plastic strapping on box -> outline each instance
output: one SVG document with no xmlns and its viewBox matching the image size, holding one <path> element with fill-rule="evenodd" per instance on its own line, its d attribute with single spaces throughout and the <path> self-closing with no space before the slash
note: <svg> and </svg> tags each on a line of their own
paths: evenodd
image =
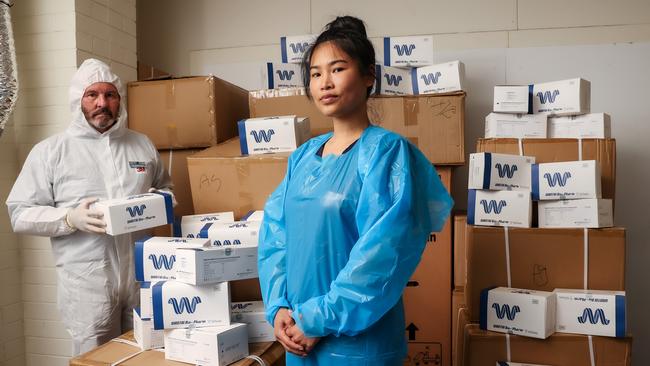
<svg viewBox="0 0 650 366">
<path fill-rule="evenodd" d="M 523 140 L 522 138 L 518 138 L 518 143 L 519 155 L 522 156 L 523 156 Z"/>
<path fill-rule="evenodd" d="M 511 362 L 511 351 L 510 334 L 508 333 L 505 334 L 506 338 L 506 358 L 508 362 Z"/>
<path fill-rule="evenodd" d="M 248 359 L 252 359 L 259 363 L 262 366 L 269 366 L 262 358 L 256 355 L 250 355 L 246 357 Z"/>
<path fill-rule="evenodd" d="M 589 257 L 589 245 L 588 232 L 588 228 L 584 228 L 583 238 L 584 248 L 583 253 L 584 251 L 584 259 L 583 268 L 584 266 L 583 275 L 583 286 L 586 291 L 588 288 L 588 279 Z"/>
<path fill-rule="evenodd" d="M 509 229 L 506 225 L 504 228 L 505 246 L 506 263 L 507 275 L 507 281 L 508 287 L 511 287 L 511 276 L 510 255 L 509 234 Z"/>
<path fill-rule="evenodd" d="M 582 138 L 578 138 L 578 160 L 581 161 L 583 160 L 583 143 Z"/>
<path fill-rule="evenodd" d="M 588 339 L 590 356 L 590 360 L 591 366 L 596 366 L 595 359 L 594 348 L 593 343 L 593 339 L 592 335 L 588 335 Z"/>
<path fill-rule="evenodd" d="M 138 355 L 146 351 L 144 350 L 138 350 L 138 351 L 115 362 L 110 364 L 112 366 L 117 366 L 126 361 L 133 358 Z M 125 344 L 139 348 L 139 345 L 136 343 L 125 339 L 117 338 L 116 339 L 112 339 L 111 342 L 121 343 Z"/>
<path fill-rule="evenodd" d="M 173 151 L 174 150 L 170 149 L 169 152 L 168 173 L 170 176 L 171 178 L 172 172 L 172 167 L 173 155 Z"/>
<path fill-rule="evenodd" d="M 418 99 L 413 97 L 414 98 L 404 98 L 404 110 L 405 126 L 413 126 L 418 125 L 417 117 L 418 115 Z"/>
</svg>

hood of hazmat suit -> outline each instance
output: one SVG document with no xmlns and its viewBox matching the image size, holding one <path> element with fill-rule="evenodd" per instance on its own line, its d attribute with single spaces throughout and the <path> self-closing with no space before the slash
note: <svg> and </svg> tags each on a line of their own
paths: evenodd
<svg viewBox="0 0 650 366">
<path fill-rule="evenodd" d="M 453 202 L 432 165 L 419 150 L 401 136 L 376 126 L 370 126 L 364 131 L 359 140 L 341 155 L 318 156 L 318 149 L 331 137 L 331 133 L 314 138 L 303 145 L 290 156 L 286 177 L 266 203 L 259 241 L 259 276 L 268 321 L 272 324 L 278 308 L 285 307 L 291 309 L 297 325 L 308 337 L 323 337 L 306 359 L 287 353 L 287 365 L 401 365 L 406 353 L 406 344 L 402 292 L 418 264 L 430 233 L 441 230 L 449 215 Z"/>
<path fill-rule="evenodd" d="M 131 320 L 132 308 L 138 304 L 139 298 L 134 277 L 133 244 L 137 233 L 114 236 L 93 234 L 71 229 L 65 224 L 65 217 L 69 209 L 78 205 L 80 200 L 91 197 L 109 199 L 147 192 L 148 188 L 172 189 L 171 181 L 160 160 L 158 152 L 146 136 L 127 129 L 126 94 L 120 79 L 101 61 L 90 59 L 83 62 L 71 80 L 69 96 L 72 121 L 67 129 L 38 143 L 29 154 L 6 202 L 14 231 L 18 233 L 51 237 L 51 243 L 58 281 L 58 304 L 62 319 L 72 337 L 75 355 L 89 350 L 121 334 L 123 327 L 128 327 Z M 97 82 L 113 83 L 120 95 L 119 118 L 107 132 L 99 133 L 87 122 L 81 109 L 81 99 L 86 88 Z"/>
</svg>

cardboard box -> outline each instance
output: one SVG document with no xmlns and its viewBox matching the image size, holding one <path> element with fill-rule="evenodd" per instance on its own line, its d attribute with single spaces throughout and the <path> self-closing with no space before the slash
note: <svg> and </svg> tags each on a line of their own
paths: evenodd
<svg viewBox="0 0 650 366">
<path fill-rule="evenodd" d="M 380 65 L 376 65 L 375 84 L 372 94 L 389 95 L 414 95 L 411 70 L 407 69 Z"/>
<path fill-rule="evenodd" d="M 544 114 L 518 114 L 490 113 L 485 119 L 485 137 L 488 138 L 547 138 L 547 116 Z"/>
<path fill-rule="evenodd" d="M 531 226 L 532 212 L 532 203 L 529 192 L 525 191 L 498 191 L 478 190 L 470 189 L 468 192 L 468 206 L 467 221 L 468 225 L 497 226 L 522 227 L 526 228 Z"/>
<path fill-rule="evenodd" d="M 479 307 L 480 291 L 486 288 L 496 286 L 507 286 L 542 291 L 551 291 L 557 288 L 587 288 L 597 290 L 625 290 L 625 230 L 621 228 L 597 229 L 588 229 L 586 244 L 584 229 L 569 229 L 509 228 L 508 233 L 508 241 L 509 255 L 506 251 L 504 228 L 468 226 L 467 237 L 467 265 L 466 303 L 470 313 L 470 321 L 479 321 Z M 508 273 L 507 259 L 509 257 L 511 284 L 508 284 Z M 585 271 L 585 252 L 588 252 L 587 267 Z"/>
<path fill-rule="evenodd" d="M 292 152 L 311 137 L 310 130 L 309 119 L 304 117 L 297 118 L 294 114 L 293 116 L 266 117 L 246 119 L 238 122 L 240 145 L 242 155 L 247 155 L 271 153 L 286 152 Z"/>
<path fill-rule="evenodd" d="M 242 245 L 257 245 L 261 223 L 260 221 L 240 221 L 232 223 L 209 223 L 204 226 L 199 235 L 203 238 L 209 238 L 212 245 L 217 246 Z"/>
<path fill-rule="evenodd" d="M 632 338 L 621 339 L 602 337 L 592 337 L 595 364 L 592 364 L 590 355 L 589 336 L 557 333 L 545 340 L 509 335 L 510 353 L 512 360 L 537 364 L 559 366 L 631 366 L 631 352 Z M 485 331 L 472 324 L 465 327 L 464 366 L 493 366 L 500 361 L 507 360 L 507 351 L 506 334 Z"/>
<path fill-rule="evenodd" d="M 172 199 L 171 195 L 162 192 L 134 195 L 123 198 L 100 200 L 90 207 L 103 213 L 103 218 L 106 224 L 106 233 L 113 236 L 142 230 L 173 223 L 173 212 Z"/>
<path fill-rule="evenodd" d="M 465 69 L 463 63 L 459 61 L 453 61 L 440 64 L 416 68 L 411 70 L 412 74 L 411 78 L 412 84 L 413 94 L 425 94 L 444 93 L 459 92 L 463 90 Z"/>
<path fill-rule="evenodd" d="M 144 64 L 138 61 L 137 64 L 137 80 L 140 81 L 155 80 L 171 78 L 173 76 L 169 73 L 158 69 L 153 66 Z"/>
<path fill-rule="evenodd" d="M 464 215 L 454 215 L 454 223 L 453 254 L 454 258 L 453 262 L 454 268 L 454 280 L 453 282 L 455 287 L 465 287 L 467 266 L 466 257 L 466 242 L 467 220 L 467 216 L 463 214 Z"/>
<path fill-rule="evenodd" d="M 290 63 L 301 64 L 305 53 L 314 43 L 318 35 L 312 34 L 306 35 L 284 36 L 280 38 L 281 56 L 282 63 Z"/>
<path fill-rule="evenodd" d="M 502 361 L 500 361 L 496 363 L 496 366 L 550 366 L 548 365 L 530 364 L 526 363 L 508 362 Z"/>
<path fill-rule="evenodd" d="M 583 79 L 577 78 L 566 80 L 534 84 L 533 89 L 533 113 L 546 113 L 550 115 L 572 115 L 585 114 L 590 112 L 591 95 L 590 90 L 590 82 Z"/>
<path fill-rule="evenodd" d="M 152 287 L 152 302 L 154 329 L 172 329 L 177 328 L 222 326 L 230 324 L 229 306 L 230 300 L 228 281 L 212 285 L 200 286 L 194 286 L 175 281 L 157 282 Z"/>
<path fill-rule="evenodd" d="M 274 89 L 288 87 L 299 87 L 304 85 L 301 71 L 301 67 L 299 64 L 279 63 L 274 63 L 268 62 L 262 70 L 262 81 L 268 89 Z"/>
<path fill-rule="evenodd" d="M 232 211 L 237 219 L 251 210 L 259 210 L 263 208 L 269 196 L 279 185 L 286 174 L 288 153 L 269 154 L 241 157 L 238 140 L 234 139 L 226 143 L 205 150 L 188 158 L 188 166 L 194 206 L 197 213 Z"/>
<path fill-rule="evenodd" d="M 452 366 L 462 366 L 458 359 L 458 350 L 463 346 L 459 342 L 459 329 L 462 337 L 462 335 L 464 328 L 464 323 L 463 328 L 459 328 L 459 326 L 464 321 L 460 318 L 467 315 L 463 314 L 466 313 L 464 301 L 465 296 L 463 287 L 456 287 L 452 293 L 452 348 L 451 346 L 452 354 Z"/>
<path fill-rule="evenodd" d="M 276 96 L 267 98 L 258 96 L 259 92 L 250 92 L 249 99 L 250 117 L 254 118 L 259 117 L 267 117 L 287 115 L 295 115 L 309 118 L 311 134 L 314 136 L 320 135 L 332 131 L 333 127 L 331 118 L 323 115 L 318 109 L 313 102 L 304 95 Z"/>
<path fill-rule="evenodd" d="M 405 36 L 403 37 L 384 37 L 384 65 L 396 67 L 416 67 L 433 65 L 433 36 Z"/>
<path fill-rule="evenodd" d="M 600 336 L 617 337 L 626 337 L 626 295 L 624 291 L 607 291 L 585 290 L 556 289 L 554 292 L 557 298 L 556 327 L 557 332 L 571 333 Z"/>
<path fill-rule="evenodd" d="M 134 338 L 142 350 L 146 350 L 164 347 L 164 330 L 153 330 L 153 322 L 151 318 L 142 318 L 137 307 L 136 309 L 133 309 L 133 328 Z"/>
<path fill-rule="evenodd" d="M 193 238 L 198 238 L 204 226 L 209 223 L 221 222 L 232 223 L 235 221 L 233 211 L 222 212 L 206 214 L 190 215 L 183 216 L 181 219 L 181 231 L 182 237 Z"/>
<path fill-rule="evenodd" d="M 576 200 L 544 201 L 538 202 L 538 212 L 539 228 L 602 228 L 614 226 L 612 200 L 608 199 L 580 199 Z"/>
<path fill-rule="evenodd" d="M 212 76 L 195 77 L 156 81 L 134 82 L 128 84 L 128 102 L 129 128 L 147 135 L 158 149 L 175 149 L 208 147 L 237 136 L 236 122 L 249 116 L 247 101 L 249 92 L 232 84 Z"/>
<path fill-rule="evenodd" d="M 532 113 L 532 94 L 529 93 L 530 87 L 526 85 L 509 86 L 505 85 L 499 85 L 494 87 L 493 111 L 499 113 L 508 113 L 523 114 Z"/>
<path fill-rule="evenodd" d="M 175 253 L 176 248 L 183 247 L 199 248 L 210 245 L 209 240 L 205 239 L 157 237 L 152 237 L 139 240 L 135 242 L 134 250 L 135 270 L 135 279 L 138 281 L 146 281 L 146 282 L 175 279 L 176 273 L 175 264 L 177 260 Z"/>
<path fill-rule="evenodd" d="M 238 245 L 203 248 L 177 248 L 176 253 L 177 262 L 176 269 L 176 280 L 182 282 L 194 285 L 205 285 L 220 282 L 254 278 L 258 278 L 257 263 L 257 243 L 250 245 Z"/>
<path fill-rule="evenodd" d="M 400 134 L 416 145 L 433 164 L 442 165 L 462 165 L 465 161 L 464 147 L 465 99 L 465 92 L 448 94 L 399 97 L 401 96 L 379 96 L 371 97 L 368 102 L 368 113 L 371 121 L 382 127 Z"/>
<path fill-rule="evenodd" d="M 504 154 L 484 153 L 474 153 L 470 154 L 469 169 L 469 176 L 468 189 L 474 189 L 497 190 L 512 190 L 531 191 L 531 166 L 535 161 L 534 157 Z"/>
<path fill-rule="evenodd" d="M 408 355 L 405 365 L 412 365 L 421 364 L 425 361 L 437 360 L 439 365 L 450 365 L 451 359 L 451 272 L 452 253 L 451 242 L 451 220 L 448 220 L 440 232 L 431 234 L 425 248 L 418 266 L 404 290 L 403 297 L 406 327 L 405 332 L 408 343 Z M 451 185 L 451 167 L 436 167 L 443 184 L 448 190 Z"/>
<path fill-rule="evenodd" d="M 266 321 L 264 303 L 261 301 L 255 301 L 251 302 L 237 302 L 231 304 L 231 322 L 243 323 L 247 324 L 249 342 L 264 342 L 275 341 L 274 329 L 273 326 Z"/>
<path fill-rule="evenodd" d="M 616 141 L 612 139 L 586 139 L 581 141 L 582 149 L 582 160 L 597 160 L 601 170 L 601 185 L 603 198 L 614 199 L 615 193 L 616 161 Z M 535 157 L 536 164 L 556 162 L 575 161 L 579 160 L 579 141 L 572 139 L 526 139 L 522 141 L 523 155 Z M 488 152 L 510 154 L 519 154 L 519 145 L 517 139 L 478 139 L 476 148 L 477 152 Z"/>
<path fill-rule="evenodd" d="M 246 324 L 236 323 L 231 325 L 220 327 L 214 327 L 190 330 L 179 329 L 175 330 L 167 330 L 164 335 L 165 353 L 166 359 L 208 366 L 224 366 L 248 356 L 249 352 L 248 347 Z"/>
<path fill-rule="evenodd" d="M 250 211 L 245 215 L 241 218 L 241 221 L 259 221 L 259 222 L 263 221 L 264 214 L 264 210 L 258 210 L 254 211 Z"/>
<path fill-rule="evenodd" d="M 582 161 L 537 164 L 533 165 L 532 170 L 533 187 L 531 192 L 533 200 L 583 199 L 596 198 L 602 198 L 601 187 L 601 174 L 600 167 L 597 161 L 593 160 L 584 160 Z"/>
<path fill-rule="evenodd" d="M 550 117 L 548 120 L 548 138 L 611 138 L 611 119 L 609 114 L 603 113 L 591 113 L 589 114 L 559 117 Z"/>
<path fill-rule="evenodd" d="M 481 310 L 480 325 L 481 329 L 542 339 L 546 339 L 555 332 L 555 315 L 556 307 L 555 296 L 553 292 L 518 289 L 503 287 L 498 287 L 491 289 L 484 289 L 481 293 Z"/>
</svg>

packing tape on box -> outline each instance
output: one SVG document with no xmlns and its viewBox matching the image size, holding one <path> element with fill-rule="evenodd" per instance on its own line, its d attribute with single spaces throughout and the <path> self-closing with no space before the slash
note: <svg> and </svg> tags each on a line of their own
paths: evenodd
<svg viewBox="0 0 650 366">
<path fill-rule="evenodd" d="M 518 143 L 519 155 L 521 156 L 525 155 L 523 153 L 524 148 L 523 150 L 523 140 L 522 138 L 518 138 Z"/>
<path fill-rule="evenodd" d="M 506 333 L 506 358 L 508 362 L 511 362 L 511 349 L 510 338 L 510 334 L 508 333 Z"/>
<path fill-rule="evenodd" d="M 171 178 L 172 172 L 172 167 L 173 155 L 173 151 L 171 148 L 169 151 L 169 152 L 168 173 Z"/>
<path fill-rule="evenodd" d="M 415 126 L 419 124 L 417 119 L 419 106 L 418 108 L 418 99 L 414 97 L 405 97 L 404 100 L 404 109 L 403 107 L 405 122 L 405 126 Z"/>
<path fill-rule="evenodd" d="M 166 109 L 175 109 L 176 107 L 175 90 L 175 82 L 173 79 L 172 81 L 168 83 L 164 83 L 165 86 L 166 84 L 166 92 L 165 96 L 166 104 L 165 102 Z"/>
<path fill-rule="evenodd" d="M 582 138 L 579 138 L 578 141 L 578 160 L 581 161 L 583 160 L 583 147 Z"/>
<path fill-rule="evenodd" d="M 583 264 L 584 269 L 583 270 L 583 286 L 586 291 L 588 288 L 588 270 L 589 264 L 588 260 L 589 254 L 588 228 L 584 228 L 583 235 L 583 247 L 584 247 L 583 251 L 584 255 Z"/>
</svg>

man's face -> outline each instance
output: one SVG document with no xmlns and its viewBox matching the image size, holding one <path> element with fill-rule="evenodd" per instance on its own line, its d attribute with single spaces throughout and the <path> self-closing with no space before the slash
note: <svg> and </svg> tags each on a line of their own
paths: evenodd
<svg viewBox="0 0 650 366">
<path fill-rule="evenodd" d="M 91 85 L 85 90 L 81 102 L 81 109 L 88 123 L 99 132 L 103 133 L 110 129 L 117 120 L 120 106 L 120 96 L 116 88 L 113 84 L 104 82 L 99 82 Z"/>
</svg>

